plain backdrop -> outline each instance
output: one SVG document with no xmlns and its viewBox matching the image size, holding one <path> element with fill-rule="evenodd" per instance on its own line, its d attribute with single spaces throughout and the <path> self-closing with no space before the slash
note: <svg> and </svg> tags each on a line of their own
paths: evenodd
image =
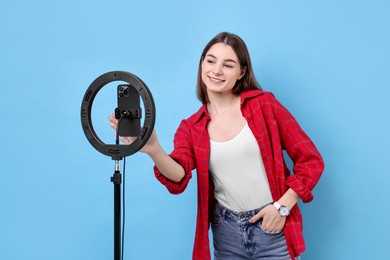
<svg viewBox="0 0 390 260">
<path fill-rule="evenodd" d="M 0 114 L 1 121 L 0 194 L 0 259 L 9 260 L 39 259 L 44 260 L 100 260 L 113 258 L 113 187 L 110 178 L 114 170 L 114 162 L 91 146 L 82 131 L 80 117 L 81 102 L 85 92 L 94 79 L 106 72 L 116 70 L 128 71 L 138 76 L 147 84 L 155 100 L 157 112 L 156 128 L 160 141 L 167 152 L 171 151 L 173 136 L 179 123 L 198 109 L 201 103 L 194 96 L 198 62 L 204 46 L 217 32 L 228 31 L 240 35 L 248 45 L 257 79 L 265 90 L 270 91 L 288 108 L 313 140 L 324 157 L 326 169 L 314 192 L 314 201 L 309 204 L 300 203 L 304 218 L 304 228 L 307 250 L 302 256 L 302 260 L 355 259 L 388 259 L 389 208 L 390 115 L 389 95 L 390 55 L 390 3 L 386 0 L 331 0 L 323 1 L 301 0 L 292 1 L 250 0 L 197 0 L 190 1 L 168 0 L 122 1 L 70 0 L 53 1 L 1 0 L 0 5 Z M 174 260 L 191 259 L 197 205 L 196 174 L 182 195 L 172 195 L 156 180 L 152 171 L 153 163 L 146 155 L 138 153 L 126 159 L 126 202 L 125 259 L 161 259 Z M 113 131 L 109 128 L 107 118 L 116 106 L 115 86 L 109 85 L 99 92 L 93 106 L 93 120 L 96 131 L 105 142 L 114 143 Z"/>
</svg>

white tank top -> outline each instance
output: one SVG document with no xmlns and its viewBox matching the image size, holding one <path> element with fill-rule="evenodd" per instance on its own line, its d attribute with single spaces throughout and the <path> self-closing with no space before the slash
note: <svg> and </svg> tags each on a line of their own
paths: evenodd
<svg viewBox="0 0 390 260">
<path fill-rule="evenodd" d="M 225 207 L 234 211 L 245 211 L 255 209 L 272 202 L 272 198 L 259 147 L 257 142 L 247 123 L 239 134 L 229 141 L 223 142 L 218 142 L 210 140 L 210 155 L 209 168 L 211 172 L 215 188 L 215 197 L 220 204 Z"/>
</svg>

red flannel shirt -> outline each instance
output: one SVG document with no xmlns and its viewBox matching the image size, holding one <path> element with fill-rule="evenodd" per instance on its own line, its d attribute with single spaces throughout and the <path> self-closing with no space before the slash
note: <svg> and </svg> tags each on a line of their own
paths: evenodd
<svg viewBox="0 0 390 260">
<path fill-rule="evenodd" d="M 323 161 L 315 146 L 299 125 L 292 115 L 277 101 L 271 93 L 258 90 L 252 90 L 241 93 L 241 110 L 259 145 L 273 199 L 277 201 L 290 187 L 297 193 L 303 202 L 309 202 L 313 199 L 312 190 L 318 181 L 324 169 Z M 193 259 L 206 260 L 211 259 L 208 233 L 212 208 L 215 202 L 214 195 L 214 187 L 209 171 L 210 142 L 207 130 L 207 124 L 210 119 L 205 104 L 197 112 L 187 119 L 182 121 L 174 137 L 174 149 L 170 156 L 184 167 L 185 175 L 179 183 L 171 181 L 163 176 L 156 167 L 154 168 L 156 177 L 171 193 L 176 194 L 183 192 L 192 176 L 192 170 L 196 168 L 198 184 L 198 207 L 196 231 L 193 253 Z M 299 256 L 305 249 L 305 245 L 302 232 L 302 217 L 298 205 L 292 208 L 285 225 L 284 232 L 291 257 Z M 282 150 L 285 150 L 294 163 L 292 176 L 286 165 L 283 156 Z"/>
</svg>

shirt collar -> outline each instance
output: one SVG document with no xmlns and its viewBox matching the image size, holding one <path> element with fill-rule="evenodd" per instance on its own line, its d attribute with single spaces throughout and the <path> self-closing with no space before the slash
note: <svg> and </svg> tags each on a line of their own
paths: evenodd
<svg viewBox="0 0 390 260">
<path fill-rule="evenodd" d="M 206 103 L 205 105 L 204 103 L 199 110 L 192 116 L 193 122 L 196 123 L 200 121 L 201 121 L 202 118 L 205 118 L 207 120 L 211 119 L 210 118 L 208 114 L 207 107 Z"/>
<path fill-rule="evenodd" d="M 258 89 L 254 90 L 249 90 L 241 93 L 241 107 L 245 102 L 246 100 L 263 94 L 264 92 L 261 90 L 257 90 Z"/>
</svg>

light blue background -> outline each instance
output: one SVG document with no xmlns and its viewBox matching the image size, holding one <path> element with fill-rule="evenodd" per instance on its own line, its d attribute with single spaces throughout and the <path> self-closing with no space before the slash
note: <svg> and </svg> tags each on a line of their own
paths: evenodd
<svg viewBox="0 0 390 260">
<path fill-rule="evenodd" d="M 1 108 L 0 207 L 0 259 L 9 260 L 39 259 L 44 260 L 113 259 L 113 184 L 109 181 L 114 169 L 113 161 L 95 150 L 88 142 L 81 128 L 80 107 L 84 93 L 93 80 L 103 73 L 114 70 L 124 70 L 134 73 L 144 80 L 152 92 L 157 108 L 156 128 L 160 141 L 167 151 L 171 151 L 173 135 L 180 121 L 194 112 L 200 105 L 195 96 L 195 88 L 198 59 L 204 46 L 215 34 L 225 30 L 239 34 L 248 44 L 257 78 L 265 90 L 271 91 L 294 115 L 319 148 L 326 162 L 326 170 L 314 192 L 315 200 L 309 204 L 301 204 L 304 217 L 304 232 L 308 249 L 301 259 L 389 259 L 389 190 L 390 130 L 389 79 L 390 71 L 389 2 L 384 0 L 275 1 L 271 0 L 117 1 L 85 1 L 79 0 L 53 1 L 1 0 L 0 5 L 0 104 Z M 146 155 L 137 153 L 127 159 L 126 188 L 126 228 L 125 259 L 191 259 L 196 213 L 196 181 L 195 177 L 184 194 L 178 196 L 170 195 L 152 174 L 152 162 Z M 98 93 L 93 112 L 94 124 L 101 138 L 113 143 L 115 139 L 106 119 L 115 106 L 114 86 L 109 86 Z"/>
</svg>

